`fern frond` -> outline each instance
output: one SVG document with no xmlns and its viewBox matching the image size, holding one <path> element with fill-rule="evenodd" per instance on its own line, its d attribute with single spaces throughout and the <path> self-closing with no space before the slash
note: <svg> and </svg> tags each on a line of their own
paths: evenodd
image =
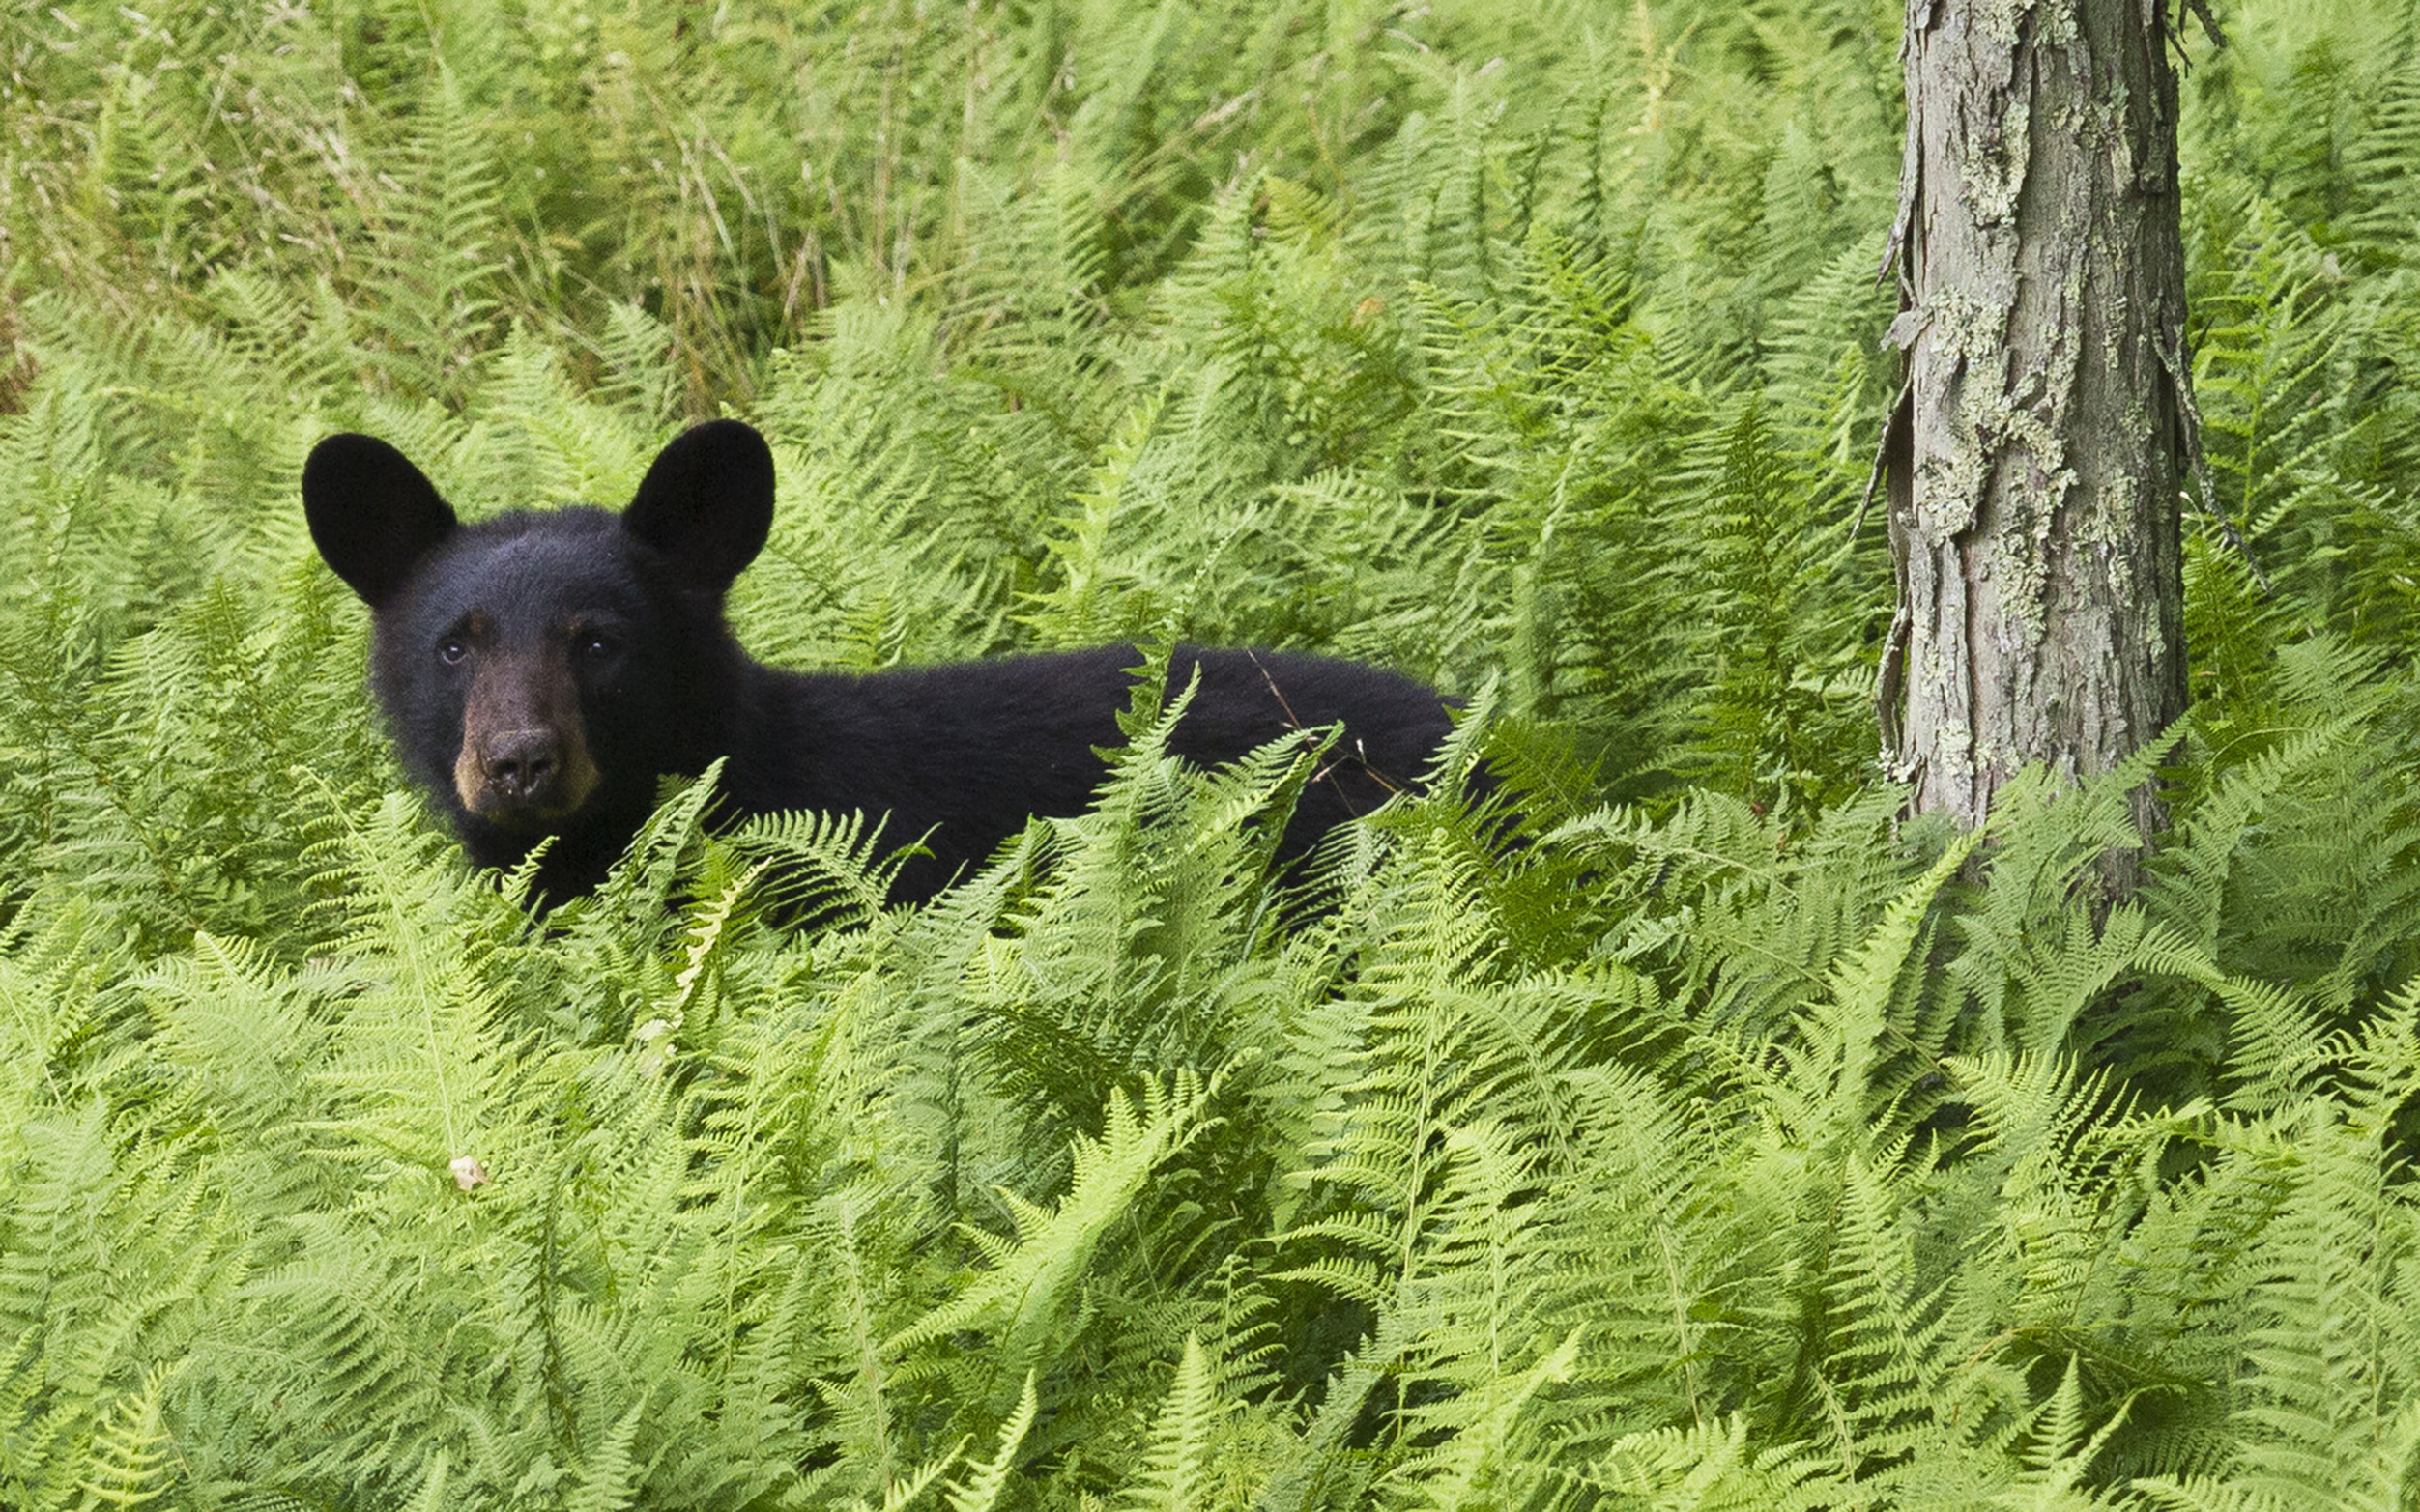
<svg viewBox="0 0 2420 1512">
<path fill-rule="evenodd" d="M 951 1512 L 991 1512 L 1007 1486 L 1022 1444 L 1040 1408 L 1033 1375 L 1027 1373 L 1017 1403 L 999 1430 L 997 1450 L 991 1460 L 974 1466 L 966 1482 L 952 1482 L 947 1488 L 947 1503 Z"/>
<path fill-rule="evenodd" d="M 1131 1207 L 1155 1167 L 1192 1138 L 1208 1091 L 1182 1075 L 1171 1090 L 1146 1083 L 1139 1109 L 1121 1090 L 1111 1090 L 1101 1138 L 1077 1140 L 1070 1151 L 1075 1174 L 1066 1198 L 1049 1210 L 1010 1198 L 1018 1228 L 1014 1239 L 969 1236 L 991 1252 L 992 1266 L 953 1298 L 892 1336 L 885 1350 L 898 1353 L 961 1330 L 979 1329 L 995 1338 L 996 1360 L 989 1372 L 996 1383 L 1008 1370 L 1026 1375 L 1066 1341 L 1059 1333 L 1095 1248 L 1110 1226 Z"/>
<path fill-rule="evenodd" d="M 397 153 L 401 180 L 373 213 L 367 266 L 359 281 L 371 300 L 360 319 L 385 338 L 373 360 L 407 394 L 457 405 L 476 375 L 475 364 L 497 303 L 487 290 L 500 267 L 489 247 L 501 193 L 476 115 L 455 71 L 440 62 L 430 84 L 425 127 Z"/>
</svg>

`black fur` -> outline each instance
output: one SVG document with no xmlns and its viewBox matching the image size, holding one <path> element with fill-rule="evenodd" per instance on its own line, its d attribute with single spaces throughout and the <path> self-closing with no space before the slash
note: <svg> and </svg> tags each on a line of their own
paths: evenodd
<svg viewBox="0 0 2420 1512">
<path fill-rule="evenodd" d="M 660 774 L 693 774 L 723 756 L 724 813 L 733 816 L 799 810 L 887 815 L 886 839 L 923 842 L 932 854 L 900 871 L 893 899 L 922 900 L 987 857 L 1032 815 L 1073 815 L 1087 807 L 1105 769 L 1094 748 L 1114 747 L 1138 652 L 1130 645 L 852 676 L 778 671 L 747 657 L 724 622 L 723 592 L 764 543 L 774 498 L 771 455 L 752 428 L 717 420 L 671 442 L 621 515 L 588 507 L 510 514 L 465 527 L 399 451 L 367 436 L 332 436 L 315 448 L 302 475 L 306 513 L 322 556 L 373 608 L 371 682 L 407 768 L 450 815 L 471 857 L 488 867 L 517 864 L 542 835 L 558 837 L 538 874 L 538 890 L 556 900 L 594 888 L 650 812 Z M 1177 753 L 1203 764 L 1227 761 L 1288 731 L 1344 727 L 1282 837 L 1282 855 L 1299 858 L 1328 830 L 1417 782 L 1450 728 L 1443 700 L 1415 680 L 1359 665 L 1288 653 L 1178 648 L 1169 686 L 1181 690 L 1198 666 L 1201 687 L 1172 741 Z M 579 783 L 559 772 L 592 766 Z"/>
</svg>

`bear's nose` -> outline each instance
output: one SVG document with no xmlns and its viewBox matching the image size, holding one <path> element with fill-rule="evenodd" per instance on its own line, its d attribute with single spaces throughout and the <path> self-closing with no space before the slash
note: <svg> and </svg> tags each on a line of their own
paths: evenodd
<svg viewBox="0 0 2420 1512">
<path fill-rule="evenodd" d="M 509 802 L 527 802 L 539 797 L 549 788 L 562 769 L 562 743 L 554 731 L 543 727 L 502 731 L 490 737 L 481 751 L 481 764 L 487 785 L 500 797 Z"/>
</svg>

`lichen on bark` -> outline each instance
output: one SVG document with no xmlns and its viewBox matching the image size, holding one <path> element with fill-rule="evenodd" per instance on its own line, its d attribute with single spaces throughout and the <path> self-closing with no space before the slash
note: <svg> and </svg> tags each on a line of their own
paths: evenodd
<svg viewBox="0 0 2420 1512">
<path fill-rule="evenodd" d="M 2107 770 L 2183 712 L 2179 482 L 2184 462 L 2183 264 L 2177 202 L 2175 91 L 2165 5 L 2061 0 L 1911 0 L 1904 50 L 1909 112 L 1900 219 L 1890 242 L 1904 299 L 1890 340 L 1903 351 L 1907 382 L 1884 452 L 1890 530 L 1902 592 L 1883 676 L 1886 762 L 1913 787 L 1912 807 L 1977 824 L 1998 789 L 2025 763 L 2040 762 L 2070 779 Z M 2137 807 L 2146 832 L 2160 817 L 2147 790 Z"/>
</svg>

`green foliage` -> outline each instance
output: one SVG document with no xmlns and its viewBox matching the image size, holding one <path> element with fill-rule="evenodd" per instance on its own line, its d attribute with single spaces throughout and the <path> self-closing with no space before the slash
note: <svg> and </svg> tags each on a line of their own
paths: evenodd
<svg viewBox="0 0 2420 1512">
<path fill-rule="evenodd" d="M 11 1507 L 1666 1508 L 2410 1506 L 2420 1431 L 2409 1093 L 2420 1076 L 2420 385 L 2413 383 L 2420 21 L 2398 0 L 2224 6 L 2231 46 L 2193 49 L 2184 134 L 2195 360 L 2209 470 L 2187 562 L 2195 712 L 2133 768 L 2075 792 L 2021 784 L 1978 837 L 1908 826 L 1872 768 L 1871 668 L 1890 592 L 1884 532 L 1857 522 L 1885 394 L 1875 265 L 1899 169 L 1895 4 L 852 5 L 73 4 L 0 19 L 0 1503 Z M 403 784 L 364 705 L 360 612 L 309 554 L 295 484 L 319 435 L 362 427 L 403 444 L 467 512 L 622 498 L 677 425 L 730 407 L 772 437 L 783 493 L 769 548 L 734 595 L 742 640 L 771 662 L 861 668 L 1120 639 L 1150 648 L 1095 808 L 1031 827 L 928 907 L 883 906 L 898 845 L 878 815 L 787 815 L 713 830 L 714 774 L 675 789 L 603 890 L 535 920 L 515 878 L 473 875 Z M 1323 754 L 1285 740 L 1215 773 L 1171 758 L 1159 689 L 1175 640 L 1310 647 L 1398 666 L 1470 700 L 1430 785 L 1278 875 L 1275 838 Z M 2096 909 L 2099 858 L 2150 840 L 2141 893 Z M 2174 826 L 2136 836 L 2125 794 L 2157 767 Z"/>
</svg>

